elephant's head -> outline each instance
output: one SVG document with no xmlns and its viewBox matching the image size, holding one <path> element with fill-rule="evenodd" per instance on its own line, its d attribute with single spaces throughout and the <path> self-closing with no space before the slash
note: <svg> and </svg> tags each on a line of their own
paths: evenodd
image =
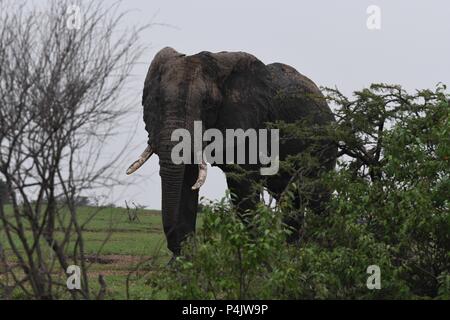
<svg viewBox="0 0 450 320">
<path fill-rule="evenodd" d="M 142 101 L 144 108 L 144 119 L 148 136 L 148 146 L 139 159 L 128 168 L 127 174 L 133 173 L 154 153 L 158 154 L 160 161 L 160 173 L 162 184 L 162 211 L 163 219 L 172 219 L 172 224 L 178 224 L 179 211 L 186 209 L 181 207 L 186 205 L 197 206 L 198 190 L 206 178 L 206 165 L 175 165 L 171 159 L 171 150 L 178 143 L 171 141 L 172 132 L 176 129 L 183 128 L 193 134 L 194 121 L 202 120 L 204 129 L 211 128 L 223 128 L 233 121 L 233 103 L 246 103 L 240 98 L 253 96 L 252 86 L 247 86 L 245 93 L 242 81 L 264 78 L 254 73 L 266 73 L 264 64 L 250 54 L 242 53 L 215 53 L 203 52 L 190 56 L 183 55 L 171 48 L 164 48 L 155 57 L 151 64 L 145 82 Z M 224 105 L 229 105 L 229 112 L 224 112 Z M 253 125 L 246 122 L 245 127 Z"/>
</svg>

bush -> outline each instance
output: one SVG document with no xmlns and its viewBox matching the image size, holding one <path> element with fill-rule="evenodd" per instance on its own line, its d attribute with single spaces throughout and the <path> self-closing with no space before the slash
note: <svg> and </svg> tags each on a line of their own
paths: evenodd
<svg viewBox="0 0 450 320">
<path fill-rule="evenodd" d="M 317 231 L 307 237 L 300 246 L 286 246 L 286 240 L 289 230 L 281 221 L 281 214 L 261 204 L 255 211 L 251 226 L 245 225 L 226 200 L 206 207 L 203 213 L 203 224 L 197 235 L 185 243 L 183 256 L 179 257 L 172 268 L 161 270 L 153 285 L 158 290 L 165 290 L 171 299 L 301 299 L 403 297 L 409 292 L 390 260 L 389 247 L 376 241 L 365 232 L 365 226 L 346 219 L 337 219 L 331 218 L 319 219 L 314 216 L 307 220 Z M 383 290 L 368 290 L 366 286 L 367 277 L 366 268 L 373 264 L 378 264 L 382 270 Z M 339 238 L 332 236 L 336 231 Z M 330 241 L 330 236 L 335 242 Z"/>
<path fill-rule="evenodd" d="M 448 196 L 450 192 L 449 165 L 450 144 L 449 105 L 444 86 L 439 85 L 435 91 L 423 90 L 411 96 L 399 87 L 379 84 L 355 93 L 355 100 L 349 100 L 336 90 L 327 90 L 329 100 L 335 104 L 336 125 L 314 132 L 317 139 L 332 139 L 339 147 L 338 170 L 321 176 L 321 183 L 335 191 L 326 208 L 327 215 L 314 215 L 305 208 L 301 242 L 297 245 L 287 245 L 285 240 L 290 231 L 281 221 L 292 205 L 293 194 L 303 190 L 300 182 L 293 182 L 285 199 L 273 209 L 261 204 L 250 214 L 250 226 L 242 222 L 227 199 L 203 208 L 203 224 L 197 234 L 185 243 L 183 256 L 178 258 L 173 267 L 159 271 L 152 284 L 157 289 L 165 289 L 169 298 L 184 299 L 425 299 L 433 298 L 450 299 L 450 222 Z M 381 290 L 369 290 L 366 284 L 369 276 L 367 267 L 375 264 L 381 269 Z M 299 136 L 312 133 L 301 126 L 278 124 L 283 129 Z"/>
</svg>

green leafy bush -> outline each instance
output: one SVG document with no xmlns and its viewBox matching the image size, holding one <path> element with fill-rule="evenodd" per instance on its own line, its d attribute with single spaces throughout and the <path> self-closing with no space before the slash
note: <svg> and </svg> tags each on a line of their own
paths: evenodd
<svg viewBox="0 0 450 320">
<path fill-rule="evenodd" d="M 433 298 L 450 299 L 450 227 L 449 204 L 450 185 L 449 172 L 450 139 L 449 104 L 445 86 L 439 85 L 435 91 L 423 90 L 411 95 L 397 86 L 377 84 L 356 93 L 351 101 L 336 90 L 327 90 L 329 101 L 334 105 L 336 124 L 327 128 L 304 127 L 297 124 L 277 124 L 281 129 L 300 137 L 314 133 L 315 139 L 329 139 L 339 146 L 339 158 L 337 171 L 322 175 L 320 182 L 334 192 L 324 215 L 317 215 L 304 208 L 301 243 L 287 246 L 285 239 L 291 231 L 281 222 L 292 206 L 294 194 L 305 190 L 303 181 L 292 182 L 285 197 L 274 208 L 261 204 L 253 211 L 248 213 L 251 223 L 247 224 L 237 215 L 227 199 L 203 207 L 202 228 L 184 245 L 184 253 L 172 267 L 159 271 L 152 284 L 157 290 L 164 289 L 169 298 L 186 299 L 425 299 Z M 366 269 L 371 265 L 379 266 L 381 273 L 381 290 L 369 290 L 366 284 L 369 276 Z M 312 160 L 310 154 L 306 152 L 299 158 Z"/>
</svg>

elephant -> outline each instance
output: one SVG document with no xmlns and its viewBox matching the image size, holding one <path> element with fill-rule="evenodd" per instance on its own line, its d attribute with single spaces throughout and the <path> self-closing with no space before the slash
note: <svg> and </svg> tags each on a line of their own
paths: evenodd
<svg viewBox="0 0 450 320">
<path fill-rule="evenodd" d="M 260 129 L 267 128 L 268 124 L 278 121 L 292 123 L 308 118 L 315 125 L 323 125 L 332 124 L 335 120 L 332 112 L 318 87 L 309 79 L 290 66 L 280 63 L 265 64 L 251 54 L 243 52 L 223 52 L 213 53 L 205 51 L 192 55 L 182 54 L 167 46 L 156 54 L 150 66 L 145 80 L 142 98 L 143 116 L 148 137 L 148 143 L 143 153 L 127 170 L 127 174 L 133 173 L 153 154 L 157 154 L 159 159 L 162 194 L 162 220 L 168 248 L 175 256 L 180 255 L 181 246 L 187 236 L 195 232 L 199 192 L 199 187 L 205 182 L 207 166 L 205 162 L 176 164 L 171 160 L 171 151 L 177 143 L 171 137 L 175 129 L 183 128 L 192 133 L 195 121 L 201 121 L 204 129 L 215 128 L 222 132 L 228 129 Z M 236 166 L 232 163 L 211 164 L 218 167 L 225 173 L 229 190 L 234 195 L 232 201 L 240 213 L 253 208 L 260 199 L 252 187 L 253 180 L 263 179 L 262 175 L 252 174 L 261 167 L 261 163 Z M 277 174 L 264 178 L 264 184 L 277 200 L 293 176 L 280 170 Z M 337 156 L 337 146 L 330 141 L 324 139 L 322 152 L 320 156 L 321 168 L 326 171 L 334 169 Z M 300 154 L 305 148 L 305 142 L 287 138 L 279 147 L 279 157 L 281 161 L 290 155 Z M 317 193 L 314 206 L 317 211 L 323 210 L 322 205 L 330 196 L 330 190 L 312 191 Z M 299 219 L 291 219 L 287 222 L 295 231 L 293 237 L 298 237 Z M 234 179 L 234 174 L 238 169 L 251 174 L 245 179 Z"/>
</svg>

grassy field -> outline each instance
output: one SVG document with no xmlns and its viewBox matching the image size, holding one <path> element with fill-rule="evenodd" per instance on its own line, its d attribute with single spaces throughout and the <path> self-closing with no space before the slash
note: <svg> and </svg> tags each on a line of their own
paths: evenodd
<svg viewBox="0 0 450 320">
<path fill-rule="evenodd" d="M 152 267 L 165 265 L 170 258 L 164 237 L 160 212 L 153 210 L 140 210 L 137 214 L 139 221 L 129 221 L 126 210 L 122 208 L 106 208 L 102 209 L 87 207 L 82 207 L 77 214 L 81 223 L 86 222 L 84 234 L 85 252 L 89 264 L 88 273 L 92 287 L 96 287 L 99 274 L 103 275 L 107 285 L 107 299 L 121 299 L 126 298 L 126 281 L 129 276 L 129 294 L 131 299 L 139 299 L 154 298 L 147 283 L 151 279 Z M 0 229 L 0 241 L 3 245 L 9 262 L 14 262 L 15 258 L 8 244 L 4 232 Z M 62 232 L 57 232 L 57 237 L 62 236 Z M 97 212 L 91 220 L 90 218 L 94 212 Z M 134 272 L 139 266 L 139 273 Z M 31 233 L 26 236 L 31 237 Z"/>
</svg>

